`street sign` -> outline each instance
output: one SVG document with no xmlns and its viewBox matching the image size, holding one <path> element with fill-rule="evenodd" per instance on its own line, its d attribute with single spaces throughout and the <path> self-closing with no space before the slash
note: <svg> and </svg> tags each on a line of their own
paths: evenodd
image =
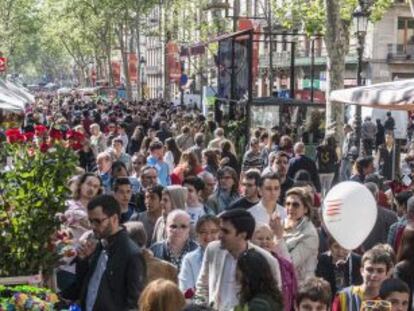
<svg viewBox="0 0 414 311">
<path fill-rule="evenodd" d="M 180 78 L 180 86 L 183 86 L 187 84 L 188 80 L 188 76 L 186 74 L 182 74 Z"/>
<path fill-rule="evenodd" d="M 0 72 L 2 72 L 6 71 L 6 68 L 7 58 L 3 57 L 0 57 Z"/>
</svg>

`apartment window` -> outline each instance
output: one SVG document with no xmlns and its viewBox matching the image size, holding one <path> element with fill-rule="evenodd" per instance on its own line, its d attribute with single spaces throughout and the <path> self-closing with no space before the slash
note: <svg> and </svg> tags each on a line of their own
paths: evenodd
<svg viewBox="0 0 414 311">
<path fill-rule="evenodd" d="M 406 53 L 414 48 L 414 19 L 412 18 L 399 17 L 398 20 L 398 25 L 397 48 L 397 52 L 402 53 Z"/>
</svg>

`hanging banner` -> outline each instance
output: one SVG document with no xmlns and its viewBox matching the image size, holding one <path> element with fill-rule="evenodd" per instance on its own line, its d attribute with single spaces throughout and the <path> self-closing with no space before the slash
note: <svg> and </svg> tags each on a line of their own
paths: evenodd
<svg viewBox="0 0 414 311">
<path fill-rule="evenodd" d="M 130 80 L 132 84 L 137 84 L 137 54 L 135 53 L 129 53 L 128 56 L 128 68 Z"/>
<path fill-rule="evenodd" d="M 167 56 L 167 63 L 168 67 L 169 79 L 173 81 L 178 83 L 180 79 L 181 75 L 181 67 L 179 59 L 179 50 L 178 46 L 175 42 L 171 41 L 170 41 L 166 44 Z"/>
<path fill-rule="evenodd" d="M 246 30 L 253 29 L 255 33 L 253 34 L 252 55 L 252 69 L 253 81 L 253 85 L 255 85 L 255 82 L 258 76 L 259 68 L 259 55 L 260 25 L 255 25 L 254 21 L 253 21 L 249 19 L 243 18 L 238 20 L 239 24 L 238 26 L 239 30 Z"/>
<path fill-rule="evenodd" d="M 111 62 L 113 82 L 115 86 L 119 86 L 121 83 L 121 65 L 120 61 L 116 61 L 115 60 L 111 61 Z"/>
</svg>

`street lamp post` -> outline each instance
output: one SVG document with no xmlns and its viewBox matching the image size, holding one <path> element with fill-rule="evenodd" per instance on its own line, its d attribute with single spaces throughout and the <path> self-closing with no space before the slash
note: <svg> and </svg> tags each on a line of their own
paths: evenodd
<svg viewBox="0 0 414 311">
<path fill-rule="evenodd" d="M 141 94 L 141 98 L 142 100 L 145 99 L 144 96 L 144 68 L 146 61 L 144 57 L 145 56 L 141 56 L 140 61 L 140 76 L 141 88 L 140 92 Z"/>
<path fill-rule="evenodd" d="M 360 0 L 360 4 L 357 8 L 353 14 L 353 17 L 356 28 L 356 35 L 358 40 L 357 51 L 358 55 L 357 76 L 357 85 L 360 86 L 362 85 L 362 62 L 364 50 L 364 43 L 368 25 L 368 14 L 364 6 L 363 0 Z M 362 124 L 361 109 L 361 105 L 356 105 L 355 122 L 356 120 L 356 142 L 357 146 L 358 154 L 360 154 L 361 148 L 361 128 Z"/>
</svg>

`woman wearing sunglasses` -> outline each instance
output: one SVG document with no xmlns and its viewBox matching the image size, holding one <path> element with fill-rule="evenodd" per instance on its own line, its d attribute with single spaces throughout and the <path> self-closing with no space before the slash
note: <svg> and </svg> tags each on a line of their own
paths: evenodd
<svg viewBox="0 0 414 311">
<path fill-rule="evenodd" d="M 196 249 L 197 245 L 194 241 L 190 239 L 190 217 L 184 210 L 173 210 L 167 217 L 166 227 L 167 231 L 167 236 L 165 240 L 154 244 L 150 248 L 154 255 L 156 257 L 171 263 L 176 266 L 179 272 L 184 255 Z"/>
<path fill-rule="evenodd" d="M 278 217 L 271 219 L 270 224 L 277 238 L 278 244 L 278 249 L 282 251 L 285 258 L 290 258 L 296 270 L 299 283 L 309 277 L 314 276 L 314 272 L 316 268 L 319 243 L 318 233 L 310 219 L 312 207 L 312 199 L 310 195 L 304 188 L 299 187 L 295 187 L 286 192 L 285 207 L 287 217 L 283 225 Z"/>
</svg>

